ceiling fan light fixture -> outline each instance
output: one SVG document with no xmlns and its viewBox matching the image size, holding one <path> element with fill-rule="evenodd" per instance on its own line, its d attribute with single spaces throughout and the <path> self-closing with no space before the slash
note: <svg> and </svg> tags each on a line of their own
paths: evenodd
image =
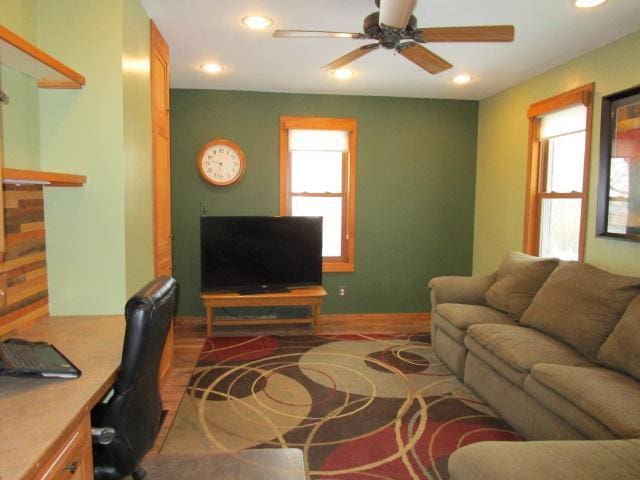
<svg viewBox="0 0 640 480">
<path fill-rule="evenodd" d="M 345 68 L 339 68 L 341 69 L 333 70 L 331 73 L 334 77 L 340 80 L 347 80 L 353 77 L 354 73 L 351 69 Z"/>
<path fill-rule="evenodd" d="M 223 71 L 224 69 L 221 65 L 214 63 L 206 63 L 201 65 L 201 69 L 207 73 L 212 74 L 217 74 Z"/>
<path fill-rule="evenodd" d="M 264 16 L 253 15 L 247 16 L 242 18 L 242 23 L 249 28 L 256 30 L 261 30 L 273 25 L 273 20 Z"/>
<path fill-rule="evenodd" d="M 578 8 L 590 8 L 598 6 L 606 2 L 608 0 L 574 0 L 574 5 Z"/>
<path fill-rule="evenodd" d="M 469 83 L 472 79 L 471 75 L 465 74 L 460 74 L 451 78 L 451 82 L 456 84 L 459 85 L 463 85 Z"/>
<path fill-rule="evenodd" d="M 406 27 L 416 6 L 417 0 L 382 0 L 380 3 L 380 10 L 379 19 L 380 25 L 402 30 Z"/>
</svg>

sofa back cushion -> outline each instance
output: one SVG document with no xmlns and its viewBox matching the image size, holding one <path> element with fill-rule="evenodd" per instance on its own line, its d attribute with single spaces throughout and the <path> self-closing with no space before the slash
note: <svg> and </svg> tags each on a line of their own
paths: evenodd
<svg viewBox="0 0 640 480">
<path fill-rule="evenodd" d="M 517 252 L 509 252 L 502 262 L 497 272 L 497 279 L 484 296 L 488 305 L 509 315 L 513 320 L 518 321 L 536 294 L 552 272 L 558 265 L 559 260 L 554 258 L 540 258 Z"/>
<path fill-rule="evenodd" d="M 598 352 L 597 360 L 604 365 L 608 366 L 626 373 L 640 380 L 640 294 L 631 303 L 620 320 L 615 327 L 612 333 L 606 340 Z"/>
<path fill-rule="evenodd" d="M 612 331 L 633 298 L 640 293 L 640 278 L 612 274 L 587 264 L 575 262 L 567 262 L 559 266 L 550 276 L 533 300 L 530 306 L 523 314 L 521 324 L 540 330 L 569 344 L 591 360 L 595 360 L 600 347 Z"/>
</svg>

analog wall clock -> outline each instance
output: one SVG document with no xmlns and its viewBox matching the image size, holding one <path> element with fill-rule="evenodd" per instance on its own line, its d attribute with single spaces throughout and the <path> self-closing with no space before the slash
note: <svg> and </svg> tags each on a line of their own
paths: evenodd
<svg viewBox="0 0 640 480">
<path fill-rule="evenodd" d="M 215 139 L 205 145 L 200 151 L 196 160 L 197 167 L 203 179 L 215 186 L 225 186 L 233 184 L 239 181 L 245 173 L 245 157 L 243 152 L 239 146 L 230 140 L 220 139 Z"/>
</svg>

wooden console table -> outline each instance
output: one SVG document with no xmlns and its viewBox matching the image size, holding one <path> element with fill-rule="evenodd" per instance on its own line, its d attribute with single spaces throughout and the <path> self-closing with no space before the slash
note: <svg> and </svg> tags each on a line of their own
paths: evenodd
<svg viewBox="0 0 640 480">
<path fill-rule="evenodd" d="M 206 327 L 207 337 L 211 337 L 214 320 L 217 325 L 245 325 L 268 324 L 292 324 L 309 323 L 314 324 L 319 320 L 321 304 L 327 293 L 322 287 L 292 289 L 290 292 L 249 295 L 241 295 L 237 293 L 207 293 L 200 295 L 206 311 Z M 229 320 L 215 320 L 214 309 L 224 307 L 256 307 L 258 306 L 310 306 L 312 310 L 312 316 L 307 318 L 268 319 L 264 318 Z"/>
</svg>

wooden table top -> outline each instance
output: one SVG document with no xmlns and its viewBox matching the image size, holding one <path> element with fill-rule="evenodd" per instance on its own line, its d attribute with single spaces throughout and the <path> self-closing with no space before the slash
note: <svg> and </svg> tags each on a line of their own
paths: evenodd
<svg viewBox="0 0 640 480">
<path fill-rule="evenodd" d="M 201 293 L 201 299 L 205 300 L 210 299 L 222 300 L 225 299 L 265 299 L 290 298 L 323 297 L 327 295 L 326 290 L 321 286 L 313 286 L 315 287 L 292 288 L 288 292 L 242 295 L 236 292 L 216 293 Z"/>
<path fill-rule="evenodd" d="M 143 466 L 147 471 L 149 480 L 300 480 L 305 480 L 305 469 L 302 451 L 296 448 L 272 448 L 268 449 L 250 449 L 237 452 L 202 454 L 168 455 L 161 455 L 143 460 Z"/>
<path fill-rule="evenodd" d="M 18 480 L 37 466 L 40 460 L 50 454 L 56 442 L 71 427 L 87 414 L 110 388 L 115 378 L 121 359 L 125 324 L 123 315 L 110 316 L 83 316 L 49 317 L 12 332 L 9 337 L 46 341 L 53 344 L 82 371 L 81 377 L 74 379 L 23 378 L 0 376 L 0 479 L 5 480 Z"/>
</svg>

